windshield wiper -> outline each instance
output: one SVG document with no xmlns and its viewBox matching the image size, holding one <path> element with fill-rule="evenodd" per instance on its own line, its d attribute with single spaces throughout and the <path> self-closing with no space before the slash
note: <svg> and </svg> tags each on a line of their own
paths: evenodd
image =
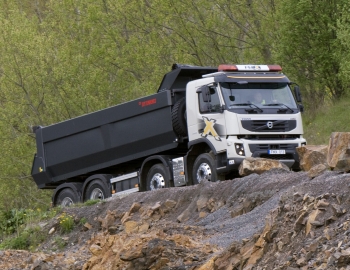
<svg viewBox="0 0 350 270">
<path fill-rule="evenodd" d="M 271 104 L 266 104 L 263 106 L 285 106 L 287 109 L 288 111 L 288 109 L 293 112 L 295 111 L 286 105 L 287 104 L 281 103 L 269 103 Z M 279 111 L 285 111 L 283 109 L 279 109 Z"/>
<path fill-rule="evenodd" d="M 252 103 L 236 103 L 238 104 L 233 104 L 230 106 L 253 106 L 257 108 L 260 112 L 263 112 L 263 110 L 258 106 Z"/>
</svg>

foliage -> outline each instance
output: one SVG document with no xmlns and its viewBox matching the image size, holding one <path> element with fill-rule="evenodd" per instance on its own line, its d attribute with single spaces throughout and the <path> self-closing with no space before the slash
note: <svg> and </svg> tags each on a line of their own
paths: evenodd
<svg viewBox="0 0 350 270">
<path fill-rule="evenodd" d="M 350 82 L 349 23 L 350 5 L 347 1 L 277 0 L 219 0 L 214 2 L 206 0 L 173 1 L 167 0 L 142 1 L 45 0 L 31 0 L 16 1 L 0 0 L 0 134 L 3 153 L 0 157 L 0 210 L 7 211 L 23 208 L 48 208 L 53 191 L 38 190 L 30 175 L 32 162 L 36 147 L 32 127 L 39 125 L 45 126 L 72 118 L 149 94 L 155 93 L 164 74 L 169 71 L 172 63 L 215 66 L 221 63 L 280 63 L 289 77 L 300 84 L 308 113 L 316 115 L 315 107 L 321 106 L 325 100 L 343 97 L 346 93 Z"/>
<path fill-rule="evenodd" d="M 3 234 L 11 234 L 17 231 L 18 231 L 19 227 L 20 227 L 25 224 L 26 220 L 26 210 L 24 209 L 13 209 L 9 211 L 5 211 L 1 212 L 0 221 L 0 228 Z"/>
<path fill-rule="evenodd" d="M 3 249 L 14 249 L 29 250 L 33 251 L 38 245 L 44 241 L 46 236 L 42 232 L 40 227 L 32 227 L 30 228 L 25 230 L 18 234 L 18 236 L 5 238 L 5 239 L 0 245 L 0 250 Z"/>
<path fill-rule="evenodd" d="M 87 218 L 83 217 L 84 218 L 81 218 L 79 222 L 81 226 L 82 225 L 83 225 L 87 223 Z"/>
<path fill-rule="evenodd" d="M 3 236 L 14 234 L 18 236 L 29 226 L 29 227 L 38 222 L 38 221 L 50 219 L 56 215 L 56 210 L 52 209 L 48 211 L 43 211 L 39 208 L 35 210 L 29 209 L 12 209 L 8 211 L 0 211 L 0 235 Z"/>
<path fill-rule="evenodd" d="M 276 53 L 278 61 L 285 66 L 285 71 L 294 79 L 303 86 L 303 94 L 307 101 L 309 108 L 313 110 L 327 99 L 339 98 L 344 95 L 346 89 L 341 80 L 338 74 L 341 64 L 339 56 L 344 50 L 337 38 L 337 19 L 341 14 L 342 7 L 346 1 L 335 1 L 291 0 L 279 1 L 277 15 L 279 22 L 279 34 L 276 45 Z"/>
<path fill-rule="evenodd" d="M 315 145 L 323 144 L 324 145 L 328 145 L 331 133 L 334 132 L 350 132 L 350 127 L 348 123 L 348 119 L 350 112 L 350 97 L 345 97 L 341 100 L 324 106 L 318 110 L 318 114 L 315 116 L 311 114 L 306 111 L 303 118 L 303 124 L 305 133 L 304 136 L 306 139 L 308 144 Z"/>
<path fill-rule="evenodd" d="M 58 250 L 62 250 L 67 244 L 67 242 L 66 241 L 61 238 L 63 237 L 57 236 L 54 239 L 54 243 L 55 243 L 58 249 Z"/>
<path fill-rule="evenodd" d="M 29 209 L 31 210 L 27 210 L 32 213 L 31 215 L 30 213 L 29 218 L 31 218 L 34 220 L 35 217 L 35 220 L 45 220 L 53 218 L 57 214 L 61 211 L 60 208 L 55 207 L 57 208 L 55 208 L 50 208 L 49 210 L 45 211 L 43 211 L 39 208 L 36 209 L 36 211 Z"/>
<path fill-rule="evenodd" d="M 0 22 L 1 26 L 0 47 L 0 65 L 1 69 L 0 82 L 0 125 L 3 153 L 0 164 L 0 188 L 4 195 L 0 204 L 0 209 L 6 209 L 26 207 L 42 207 L 49 204 L 51 192 L 38 191 L 30 176 L 32 158 L 35 151 L 35 140 L 30 128 L 37 125 L 47 125 L 71 118 L 155 92 L 164 74 L 174 62 L 202 65 L 216 65 L 222 62 L 256 62 L 268 60 L 270 53 L 260 54 L 269 48 L 269 38 L 265 37 L 260 17 L 267 18 L 270 13 L 270 1 L 264 0 L 260 3 L 222 0 L 215 4 L 204 0 L 178 1 L 176 4 L 169 0 L 148 2 L 132 1 L 107 1 L 99 2 L 88 0 L 36 1 L 37 5 L 33 5 L 31 1 L 10 1 L 0 0 Z M 233 11 L 237 12 L 236 17 L 231 16 Z"/>
<path fill-rule="evenodd" d="M 3 241 L 0 245 L 0 249 L 19 249 L 24 250 L 28 248 L 29 246 L 29 244 L 26 236 L 29 234 L 22 234 L 14 238 L 8 238 Z"/>
<path fill-rule="evenodd" d="M 73 230 L 75 224 L 74 221 L 74 217 L 71 215 L 66 214 L 68 213 L 62 213 L 59 217 L 59 225 L 62 233 L 68 233 Z"/>
<path fill-rule="evenodd" d="M 83 205 L 85 206 L 89 206 L 97 204 L 98 203 L 102 201 L 100 200 L 97 199 L 93 200 L 89 200 L 85 201 Z"/>
<path fill-rule="evenodd" d="M 35 209 L 14 209 L 7 211 L 0 211 L 0 249 L 21 249 L 34 250 L 39 244 L 45 240 L 47 234 L 43 234 L 40 227 L 38 226 L 38 222 L 49 219 L 53 218 L 61 209 L 51 209 L 47 211 L 43 211 L 39 208 Z"/>
<path fill-rule="evenodd" d="M 335 51 L 334 53 L 337 58 L 340 64 L 339 77 L 342 81 L 345 87 L 349 88 L 350 82 L 350 44 L 349 40 L 350 34 L 350 23 L 349 25 L 350 17 L 350 4 L 347 0 L 342 6 L 339 6 L 340 15 L 337 18 L 337 40 L 343 49 L 340 51 Z"/>
</svg>

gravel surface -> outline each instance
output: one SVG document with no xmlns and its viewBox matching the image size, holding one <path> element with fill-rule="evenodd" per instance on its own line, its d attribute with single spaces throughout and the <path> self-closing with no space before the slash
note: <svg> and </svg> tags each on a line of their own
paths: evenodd
<svg viewBox="0 0 350 270">
<path fill-rule="evenodd" d="M 310 181 L 305 173 L 286 172 L 283 170 L 276 169 L 261 175 L 254 174 L 234 181 L 230 181 L 231 186 L 226 188 L 232 190 L 232 195 L 228 198 L 229 204 L 228 204 L 196 223 L 196 225 L 203 226 L 209 230 L 216 230 L 219 234 L 212 237 L 209 242 L 225 248 L 229 246 L 234 241 L 241 241 L 242 239 L 249 238 L 263 229 L 265 225 L 265 219 L 268 213 L 279 206 L 280 196 L 297 185 L 304 181 Z M 256 207 L 249 212 L 231 219 L 230 209 L 236 204 L 239 204 L 243 197 L 248 198 L 256 204 Z"/>
<path fill-rule="evenodd" d="M 350 250 L 350 217 L 347 211 L 350 207 L 350 174 L 328 171 L 313 179 L 309 178 L 305 172 L 290 172 L 280 169 L 274 169 L 260 175 L 254 174 L 241 178 L 214 183 L 206 181 L 194 186 L 163 189 L 156 191 L 131 194 L 120 198 L 116 197 L 92 206 L 75 207 L 64 209 L 67 213 L 74 216 L 77 222 L 75 228 L 71 233 L 62 235 L 57 229 L 54 234 L 48 235 L 49 230 L 59 226 L 57 218 L 50 220 L 42 230 L 48 237 L 35 253 L 19 251 L 0 251 L 0 269 L 43 269 L 83 269 L 105 269 L 109 265 L 119 265 L 108 269 L 163 269 L 162 264 L 154 267 L 154 262 L 162 262 L 168 265 L 165 269 L 194 269 L 198 266 L 207 265 L 205 269 L 214 269 L 214 257 L 216 269 L 237 269 L 234 265 L 254 263 L 257 269 L 306 269 L 305 266 L 310 265 L 310 269 L 340 269 L 350 258 L 346 255 Z M 308 218 L 313 218 L 319 215 L 315 226 L 309 226 L 310 234 L 305 233 Z M 59 237 L 66 243 L 63 250 L 58 250 Z M 324 200 L 326 206 L 318 209 L 319 200 Z M 89 226 L 85 227 L 79 222 L 83 217 Z M 131 210 L 136 204 L 139 210 L 135 211 Z M 170 202 L 170 209 L 165 206 L 166 202 Z M 136 231 L 129 226 L 138 226 Z M 260 251 L 257 257 L 253 250 Z M 263 230 L 268 234 L 262 238 Z M 271 229 L 266 225 L 268 219 Z"/>
</svg>

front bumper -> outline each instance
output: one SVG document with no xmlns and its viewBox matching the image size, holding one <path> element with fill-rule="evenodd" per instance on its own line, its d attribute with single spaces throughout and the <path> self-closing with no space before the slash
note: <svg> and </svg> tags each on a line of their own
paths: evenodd
<svg viewBox="0 0 350 270">
<path fill-rule="evenodd" d="M 306 144 L 306 140 L 302 138 L 291 140 L 256 140 L 236 139 L 230 138 L 231 146 L 239 143 L 243 145 L 244 149 L 244 156 L 239 156 L 237 152 L 232 149 L 228 149 L 227 161 L 228 165 L 230 162 L 235 163 L 228 167 L 234 169 L 238 168 L 241 162 L 247 157 L 256 157 L 272 159 L 277 160 L 285 164 L 290 168 L 295 169 L 299 169 L 299 157 L 296 151 L 296 147 Z M 283 150 L 285 154 L 270 154 L 268 150 Z"/>
</svg>

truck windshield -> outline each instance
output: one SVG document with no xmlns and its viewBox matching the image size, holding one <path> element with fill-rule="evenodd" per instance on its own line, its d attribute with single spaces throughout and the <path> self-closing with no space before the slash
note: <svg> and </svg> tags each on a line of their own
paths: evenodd
<svg viewBox="0 0 350 270">
<path fill-rule="evenodd" d="M 262 109 L 267 108 L 280 108 L 282 107 L 292 109 L 296 109 L 297 107 L 296 103 L 291 91 L 290 87 L 285 83 L 246 83 L 242 84 L 234 83 L 222 83 L 220 84 L 225 103 L 228 109 L 232 109 L 245 107 L 252 107 L 251 104 L 255 105 Z"/>
</svg>

